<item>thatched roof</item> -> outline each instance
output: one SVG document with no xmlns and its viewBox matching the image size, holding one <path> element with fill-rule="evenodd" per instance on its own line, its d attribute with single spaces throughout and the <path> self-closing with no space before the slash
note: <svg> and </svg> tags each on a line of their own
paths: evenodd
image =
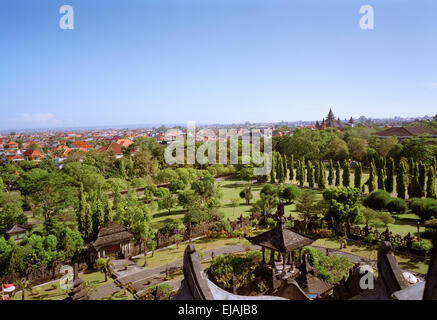
<svg viewBox="0 0 437 320">
<path fill-rule="evenodd" d="M 15 224 L 11 229 L 6 232 L 8 235 L 12 235 L 24 233 L 28 230 L 23 226 L 18 224 Z"/>
<path fill-rule="evenodd" d="M 109 222 L 108 225 L 100 229 L 98 233 L 97 238 L 92 244 L 93 247 L 98 248 L 114 244 L 130 241 L 134 239 L 135 235 L 124 226 L 113 222 Z"/>
<path fill-rule="evenodd" d="M 249 237 L 246 239 L 253 244 L 284 253 L 290 252 L 294 250 L 311 244 L 314 240 L 306 237 L 285 227 L 285 223 L 281 220 L 280 220 L 275 228 L 254 237 Z"/>
</svg>

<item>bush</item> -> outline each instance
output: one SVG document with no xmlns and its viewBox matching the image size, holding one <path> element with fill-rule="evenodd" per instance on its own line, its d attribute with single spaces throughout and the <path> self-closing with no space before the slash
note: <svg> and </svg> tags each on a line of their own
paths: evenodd
<svg viewBox="0 0 437 320">
<path fill-rule="evenodd" d="M 321 238 L 332 238 L 335 236 L 335 232 L 329 229 L 321 228 L 313 231 L 312 234 L 314 237 Z"/>
<path fill-rule="evenodd" d="M 223 220 L 215 222 L 213 227 L 213 231 L 220 232 L 222 231 L 229 232 L 230 228 L 230 222 L 227 220 Z"/>
<path fill-rule="evenodd" d="M 410 200 L 409 205 L 410 210 L 414 213 L 418 215 L 421 219 L 423 221 L 429 220 L 434 217 L 437 217 L 437 200 L 430 198 L 414 198 Z"/>
<path fill-rule="evenodd" d="M 329 203 L 329 207 L 327 217 L 330 218 L 332 217 L 335 221 L 340 222 L 344 222 L 349 221 L 352 223 L 359 223 L 364 219 L 360 211 L 361 197 L 361 193 L 360 189 L 349 187 L 335 187 L 327 189 L 323 193 L 323 198 Z"/>
<path fill-rule="evenodd" d="M 405 200 L 404 200 L 400 198 L 394 198 L 390 200 L 386 207 L 389 212 L 394 213 L 398 213 L 398 214 L 406 212 L 408 208 L 406 203 Z"/>
<path fill-rule="evenodd" d="M 274 228 L 276 226 L 277 222 L 278 221 L 276 221 L 272 218 L 267 218 L 266 223 L 269 228 Z"/>
<path fill-rule="evenodd" d="M 388 204 L 391 200 L 390 194 L 388 192 L 381 190 L 375 190 L 377 191 L 373 191 L 364 201 L 363 204 L 368 207 L 375 210 L 381 210 L 386 209 Z"/>
<path fill-rule="evenodd" d="M 186 187 L 186 185 L 183 180 L 179 179 L 172 179 L 169 184 L 169 188 L 170 192 L 175 193 L 180 190 L 184 190 Z"/>
<path fill-rule="evenodd" d="M 375 239 L 375 237 L 373 233 L 369 233 L 368 235 L 364 237 L 364 241 L 368 243 L 373 243 Z"/>
<path fill-rule="evenodd" d="M 347 258 L 334 256 L 335 255 L 326 256 L 320 251 L 314 248 L 310 247 L 303 247 L 302 254 L 308 255 L 308 260 L 310 264 L 316 269 L 318 273 L 318 277 L 324 280 L 329 283 L 336 283 L 340 281 L 343 277 L 347 277 L 349 273 L 349 269 L 353 267 L 353 263 L 348 260 Z"/>
<path fill-rule="evenodd" d="M 294 226 L 294 221 L 287 220 L 285 223 L 286 227 L 290 229 L 292 229 Z"/>
<path fill-rule="evenodd" d="M 173 286 L 168 283 L 163 283 L 159 285 L 158 286 L 158 287 L 162 293 L 165 297 L 169 297 L 173 289 Z"/>
<path fill-rule="evenodd" d="M 228 254 L 217 256 L 206 271 L 211 280 L 219 285 L 223 288 L 228 290 L 233 287 L 236 289 L 240 288 L 254 280 L 255 276 L 253 272 L 258 264 L 262 254 L 258 251 L 251 252 L 248 252 L 242 255 L 232 254 Z"/>
<path fill-rule="evenodd" d="M 425 254 L 429 254 L 431 251 L 432 247 L 432 243 L 428 241 L 424 240 L 420 240 L 422 241 L 417 241 L 413 242 L 413 248 L 422 252 Z"/>
<path fill-rule="evenodd" d="M 280 193 L 280 198 L 286 200 L 287 203 L 290 203 L 297 198 L 301 194 L 301 190 L 295 185 L 286 185 Z"/>
<path fill-rule="evenodd" d="M 260 192 L 260 194 L 264 195 L 277 196 L 278 194 L 278 190 L 271 184 L 267 184 L 266 183 Z"/>
</svg>

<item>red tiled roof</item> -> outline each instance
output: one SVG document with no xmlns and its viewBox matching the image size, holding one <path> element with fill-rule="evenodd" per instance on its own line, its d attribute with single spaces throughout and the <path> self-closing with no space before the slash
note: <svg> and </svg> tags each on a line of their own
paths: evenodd
<svg viewBox="0 0 437 320">
<path fill-rule="evenodd" d="M 77 141 L 71 144 L 74 145 L 76 147 L 80 149 L 83 148 L 88 149 L 93 147 L 87 143 L 83 141 Z"/>
<path fill-rule="evenodd" d="M 34 157 L 42 156 L 42 155 L 39 151 L 31 149 L 27 150 L 23 153 L 23 156 Z"/>
<path fill-rule="evenodd" d="M 24 157 L 21 155 L 13 155 L 11 156 L 7 156 L 6 159 L 9 160 L 24 160 Z"/>
<path fill-rule="evenodd" d="M 122 146 L 125 146 L 126 147 L 132 144 L 134 144 L 132 143 L 134 142 L 129 139 L 119 139 L 115 141 Z"/>
<path fill-rule="evenodd" d="M 111 142 L 111 143 L 99 149 L 99 151 L 103 152 L 110 151 L 111 151 L 117 154 L 122 154 L 122 145 L 119 144 L 114 141 Z"/>
</svg>

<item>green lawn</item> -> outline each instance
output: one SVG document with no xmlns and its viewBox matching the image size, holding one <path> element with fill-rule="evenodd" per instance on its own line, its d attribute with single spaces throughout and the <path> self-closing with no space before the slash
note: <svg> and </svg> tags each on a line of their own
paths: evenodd
<svg viewBox="0 0 437 320">
<path fill-rule="evenodd" d="M 420 259 L 394 253 L 399 266 L 403 269 L 406 269 L 424 274 L 426 274 L 428 269 L 429 260 L 424 261 Z M 364 246 L 366 245 L 359 246 L 349 241 L 347 247 L 347 248 L 340 250 L 342 251 L 351 253 L 365 258 L 371 260 L 377 260 L 377 246 Z M 317 239 L 312 245 L 335 249 L 339 250 L 339 242 L 329 239 Z"/>
<path fill-rule="evenodd" d="M 68 296 L 65 290 L 60 288 L 58 279 L 55 283 L 57 284 L 56 288 L 51 284 L 47 284 L 33 289 L 35 294 L 31 294 L 30 292 L 25 292 L 25 300 L 62 300 Z M 103 273 L 99 272 L 90 272 L 88 273 L 80 274 L 79 277 L 87 283 L 89 292 L 90 291 L 94 290 L 103 285 L 114 281 L 110 277 L 107 282 L 104 281 L 105 277 Z M 17 293 L 13 299 L 16 300 L 20 300 L 22 293 Z"/>
<path fill-rule="evenodd" d="M 182 259 L 187 244 L 186 243 L 178 245 L 180 247 L 175 246 L 157 251 L 153 254 L 149 252 L 147 256 L 147 268 L 153 268 L 176 261 Z M 230 238 L 226 239 L 199 239 L 191 242 L 195 245 L 197 252 L 204 252 L 226 246 L 249 244 L 247 240 L 243 239 L 239 240 L 238 238 Z M 143 267 L 144 263 L 144 257 L 142 256 L 134 260 L 138 266 Z"/>
</svg>

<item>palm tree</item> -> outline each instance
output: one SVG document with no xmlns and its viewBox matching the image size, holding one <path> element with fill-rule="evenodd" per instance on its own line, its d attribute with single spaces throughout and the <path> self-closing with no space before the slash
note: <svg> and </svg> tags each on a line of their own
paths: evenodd
<svg viewBox="0 0 437 320">
<path fill-rule="evenodd" d="M 14 296 L 17 292 L 21 291 L 22 293 L 22 300 L 25 300 L 25 291 L 32 292 L 32 287 L 29 281 L 27 280 L 23 281 L 16 281 L 15 284 L 16 289 L 13 294 Z"/>
<path fill-rule="evenodd" d="M 97 270 L 105 274 L 105 282 L 109 281 L 108 280 L 108 275 L 109 277 L 112 273 L 112 269 L 114 266 L 114 265 L 111 261 L 114 259 L 112 258 L 105 259 L 103 258 L 98 258 L 95 264 Z"/>
</svg>

